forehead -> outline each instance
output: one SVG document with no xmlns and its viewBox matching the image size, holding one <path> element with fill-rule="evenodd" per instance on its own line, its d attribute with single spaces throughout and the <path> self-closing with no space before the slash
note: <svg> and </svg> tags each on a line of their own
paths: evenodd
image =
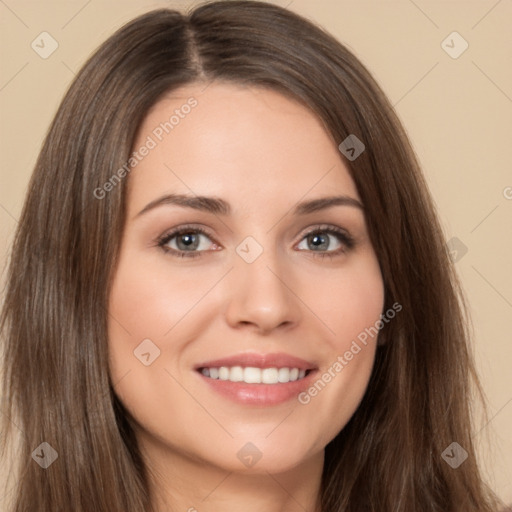
<svg viewBox="0 0 512 512">
<path fill-rule="evenodd" d="M 225 83 L 195 84 L 180 88 L 167 95 L 149 111 L 140 128 L 133 150 L 137 151 L 145 146 L 150 148 L 136 165 L 130 176 L 130 200 L 140 205 L 163 193 L 174 192 L 225 197 L 235 204 L 238 197 L 242 205 L 258 199 L 282 203 L 287 197 L 294 203 L 303 197 L 339 192 L 358 198 L 356 189 L 336 145 L 317 117 L 305 106 L 272 90 Z"/>
</svg>

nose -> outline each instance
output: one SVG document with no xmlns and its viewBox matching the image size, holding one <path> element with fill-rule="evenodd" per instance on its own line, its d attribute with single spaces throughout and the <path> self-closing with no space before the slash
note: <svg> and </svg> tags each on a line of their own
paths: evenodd
<svg viewBox="0 0 512 512">
<path fill-rule="evenodd" d="M 232 273 L 228 291 L 229 297 L 225 315 L 227 323 L 234 328 L 250 328 L 261 334 L 269 334 L 278 328 L 282 329 L 291 328 L 298 324 L 301 315 L 300 301 L 293 291 L 293 277 L 289 271 L 285 272 L 281 271 L 276 259 L 267 256 L 264 252 L 255 262 L 247 263 L 240 258 L 235 264 L 235 268 Z"/>
</svg>

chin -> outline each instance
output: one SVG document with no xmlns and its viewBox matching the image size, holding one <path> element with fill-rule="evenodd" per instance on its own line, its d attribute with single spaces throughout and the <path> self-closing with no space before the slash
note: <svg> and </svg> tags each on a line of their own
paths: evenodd
<svg viewBox="0 0 512 512">
<path fill-rule="evenodd" d="M 323 463 L 324 449 L 321 447 L 315 451 L 305 449 L 304 442 L 300 450 L 289 443 L 279 441 L 275 443 L 271 442 L 267 439 L 262 438 L 260 441 L 256 440 L 252 441 L 235 442 L 235 457 L 223 458 L 215 463 L 226 471 L 247 474 L 260 475 L 284 473 L 296 469 L 302 465 L 306 465 L 310 466 L 313 460 L 317 459 Z M 228 449 L 226 452 L 232 451 Z"/>
</svg>

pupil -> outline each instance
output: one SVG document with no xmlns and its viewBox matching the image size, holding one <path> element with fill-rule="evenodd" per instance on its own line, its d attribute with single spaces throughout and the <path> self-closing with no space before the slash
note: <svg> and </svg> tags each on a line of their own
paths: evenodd
<svg viewBox="0 0 512 512">
<path fill-rule="evenodd" d="M 179 237 L 178 242 L 178 246 L 182 244 L 185 249 L 196 248 L 197 248 L 198 244 L 198 238 L 195 234 L 189 233 L 185 234 L 183 234 Z"/>
<path fill-rule="evenodd" d="M 310 242 L 314 247 L 319 248 L 327 249 L 329 244 L 328 238 L 324 236 L 316 234 L 312 235 L 310 235 Z"/>
</svg>

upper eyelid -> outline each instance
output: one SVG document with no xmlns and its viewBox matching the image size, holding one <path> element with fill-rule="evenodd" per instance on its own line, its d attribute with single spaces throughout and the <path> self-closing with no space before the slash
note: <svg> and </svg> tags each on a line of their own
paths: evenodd
<svg viewBox="0 0 512 512">
<path fill-rule="evenodd" d="M 196 231 L 201 234 L 204 234 L 208 236 L 213 239 L 215 239 L 215 235 L 211 231 L 211 230 L 201 225 L 189 225 L 185 224 L 185 225 L 170 229 L 166 231 L 160 236 L 158 238 L 159 240 L 168 237 L 174 237 L 180 235 L 178 234 L 186 233 L 190 231 Z"/>
<path fill-rule="evenodd" d="M 197 231 L 198 234 L 207 236 L 214 243 L 218 245 L 222 245 L 216 240 L 216 238 L 207 228 L 195 226 L 190 226 L 184 225 L 186 226 L 174 228 L 167 231 L 156 239 L 157 245 L 161 246 L 165 245 L 178 236 L 185 233 L 190 232 Z"/>
</svg>

